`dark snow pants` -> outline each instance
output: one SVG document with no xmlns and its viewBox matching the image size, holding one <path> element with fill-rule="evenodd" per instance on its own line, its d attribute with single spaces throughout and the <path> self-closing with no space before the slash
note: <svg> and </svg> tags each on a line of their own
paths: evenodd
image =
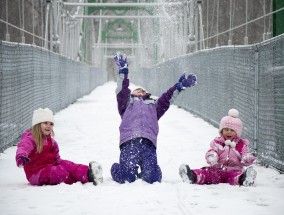
<svg viewBox="0 0 284 215">
<path fill-rule="evenodd" d="M 145 138 L 137 138 L 128 141 L 122 144 L 120 148 L 121 151 L 120 156 L 120 163 L 114 163 L 111 168 L 111 173 L 113 180 L 121 184 L 126 182 L 134 182 L 138 178 L 140 178 L 148 183 L 161 182 L 162 177 L 162 173 L 160 168 L 157 163 L 156 147 L 152 143 L 151 141 Z M 140 166 L 141 173 L 137 173 Z"/>
</svg>

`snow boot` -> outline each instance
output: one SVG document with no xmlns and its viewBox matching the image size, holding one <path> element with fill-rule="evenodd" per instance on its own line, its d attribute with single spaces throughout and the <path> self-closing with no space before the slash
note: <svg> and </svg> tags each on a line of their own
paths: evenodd
<svg viewBox="0 0 284 215">
<path fill-rule="evenodd" d="M 103 183 L 103 179 L 102 174 L 103 170 L 101 165 L 95 161 L 91 161 L 89 164 L 88 177 L 90 182 L 94 182 L 93 183 L 95 186 L 99 184 Z"/>
<path fill-rule="evenodd" d="M 255 171 L 251 165 L 250 168 L 249 166 L 241 177 L 240 180 L 240 184 L 246 187 L 251 186 L 254 184 L 254 181 L 257 175 L 256 169 Z"/>
<path fill-rule="evenodd" d="M 194 184 L 196 181 L 194 176 L 194 172 L 191 170 L 187 164 L 182 164 L 179 168 L 179 174 L 183 181 L 184 182 L 191 184 Z"/>
</svg>

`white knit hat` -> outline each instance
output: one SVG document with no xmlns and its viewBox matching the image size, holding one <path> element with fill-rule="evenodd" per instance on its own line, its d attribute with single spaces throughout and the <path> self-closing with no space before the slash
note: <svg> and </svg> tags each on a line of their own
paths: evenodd
<svg viewBox="0 0 284 215">
<path fill-rule="evenodd" d="M 46 108 L 44 109 L 40 108 L 36 110 L 35 110 L 33 114 L 32 122 L 32 126 L 33 126 L 39 123 L 46 122 L 50 122 L 54 123 L 54 120 L 53 113 L 50 109 Z"/>
<path fill-rule="evenodd" d="M 221 132 L 223 128 L 228 128 L 233 130 L 236 131 L 238 137 L 240 137 L 242 132 L 243 126 L 243 125 L 242 121 L 238 118 L 239 114 L 238 110 L 234 109 L 230 109 L 228 112 L 228 116 L 223 117 L 220 122 L 219 132 Z"/>
</svg>

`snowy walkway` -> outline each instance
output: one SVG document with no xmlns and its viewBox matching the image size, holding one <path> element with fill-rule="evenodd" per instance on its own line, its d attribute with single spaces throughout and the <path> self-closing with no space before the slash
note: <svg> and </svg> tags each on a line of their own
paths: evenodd
<svg viewBox="0 0 284 215">
<path fill-rule="evenodd" d="M 252 214 L 261 215 L 271 214 L 276 215 L 282 215 L 284 210 L 283 198 L 284 194 L 284 176 L 273 170 L 257 166 L 258 176 L 254 187 L 245 187 L 231 186 L 227 184 L 211 185 L 191 185 L 183 183 L 178 174 L 178 168 L 181 163 L 188 163 L 193 169 L 206 165 L 204 155 L 208 148 L 211 140 L 218 135 L 218 130 L 202 120 L 183 110 L 173 105 L 160 121 L 160 132 L 158 140 L 158 160 L 163 173 L 163 183 L 148 184 L 140 180 L 130 184 L 119 185 L 111 179 L 110 170 L 112 163 L 118 161 L 119 155 L 118 140 L 119 136 L 118 129 L 120 122 L 115 95 L 115 82 L 109 82 L 93 91 L 91 94 L 80 99 L 74 104 L 56 114 L 55 119 L 55 138 L 59 144 L 61 157 L 75 162 L 88 164 L 89 160 L 98 160 L 104 167 L 104 183 L 100 186 L 95 187 L 90 183 L 83 185 L 79 183 L 71 185 L 62 184 L 55 186 L 34 187 L 29 185 L 25 177 L 23 169 L 17 168 L 14 159 L 16 147 L 8 148 L 0 157 L 0 215 L 51 215 L 87 215 L 91 214 L 104 215 L 108 214 L 119 215 L 131 214 L 136 215 L 162 215 L 182 214 L 201 215 L 248 215 Z"/>
</svg>

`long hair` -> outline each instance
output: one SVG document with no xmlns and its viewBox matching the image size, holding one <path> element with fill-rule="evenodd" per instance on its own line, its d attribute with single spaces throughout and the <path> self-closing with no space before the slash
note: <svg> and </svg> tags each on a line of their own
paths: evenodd
<svg viewBox="0 0 284 215">
<path fill-rule="evenodd" d="M 43 138 L 44 136 L 41 130 L 41 123 L 37 123 L 39 124 L 34 125 L 31 130 L 32 130 L 32 135 L 34 139 L 36 145 L 36 149 L 37 153 L 41 153 L 42 152 L 43 144 Z M 54 133 L 52 129 L 51 134 L 53 137 L 54 135 Z"/>
</svg>

